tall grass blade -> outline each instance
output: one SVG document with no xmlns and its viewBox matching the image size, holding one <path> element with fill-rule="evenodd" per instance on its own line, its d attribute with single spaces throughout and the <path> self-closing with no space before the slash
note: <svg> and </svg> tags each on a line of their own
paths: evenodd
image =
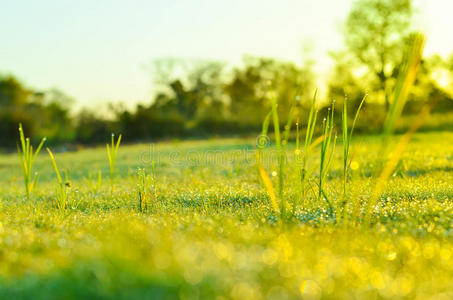
<svg viewBox="0 0 453 300">
<path fill-rule="evenodd" d="M 111 187 L 113 187 L 113 182 L 115 174 L 115 167 L 116 159 L 119 147 L 121 141 L 122 135 L 120 134 L 116 142 L 115 141 L 115 136 L 112 132 L 111 139 L 111 145 L 107 144 L 106 145 L 107 152 L 109 164 L 109 170 Z"/>
<path fill-rule="evenodd" d="M 66 209 L 69 205 L 69 199 L 68 190 L 71 186 L 71 185 L 68 178 L 67 172 L 65 172 L 65 180 L 63 181 L 59 170 L 56 161 L 55 157 L 49 148 L 46 148 L 47 151 L 51 159 L 51 162 L 55 172 L 57 176 L 56 200 L 57 207 L 60 209 Z"/>
<path fill-rule="evenodd" d="M 62 179 L 59 171 L 57 166 L 55 158 L 53 154 L 49 148 L 46 148 L 47 151 L 51 159 L 51 162 L 57 176 L 58 182 L 60 184 L 62 184 Z"/>
<path fill-rule="evenodd" d="M 325 192 L 323 188 L 324 181 L 328 173 L 331 163 L 335 149 L 337 136 L 333 135 L 334 123 L 334 103 L 333 101 L 331 108 L 330 107 L 326 118 L 323 120 L 323 124 L 322 131 L 325 138 L 321 142 L 320 154 L 321 154 L 320 158 L 319 177 L 318 186 L 319 190 L 318 195 L 318 202 L 322 198 L 326 201 L 329 206 L 330 213 L 334 210 L 328 198 L 323 196 Z"/>
<path fill-rule="evenodd" d="M 316 89 L 312 100 L 309 114 L 307 122 L 303 152 L 302 165 L 299 171 L 300 175 L 301 185 L 301 195 L 303 200 L 305 201 L 306 192 L 306 188 L 308 180 L 310 174 L 308 171 L 308 160 L 312 149 L 311 145 L 313 144 L 312 141 L 316 124 L 318 111 L 316 109 L 317 93 Z"/>
<path fill-rule="evenodd" d="M 278 105 L 276 97 L 274 92 L 270 92 L 271 96 L 273 125 L 274 129 L 275 141 L 276 150 L 278 155 L 278 193 L 280 200 L 280 211 L 283 216 L 285 213 L 285 201 L 283 201 L 284 177 L 284 164 L 286 159 L 284 149 L 283 151 L 281 136 L 279 120 L 278 111 Z"/>
<path fill-rule="evenodd" d="M 420 33 L 415 33 L 412 38 L 411 43 L 405 55 L 404 62 L 401 72 L 399 74 L 395 89 L 393 95 L 391 105 L 384 124 L 384 128 L 383 132 L 385 143 L 389 135 L 393 133 L 396 122 L 400 117 L 408 96 L 411 88 L 415 80 L 417 70 L 421 60 L 425 43 L 425 36 Z"/>
<path fill-rule="evenodd" d="M 30 139 L 25 137 L 23 129 L 22 124 L 19 124 L 19 137 L 20 147 L 18 144 L 17 149 L 21 167 L 24 179 L 25 191 L 26 198 L 29 199 L 33 190 L 36 185 L 37 177 L 37 173 L 32 173 L 34 162 L 45 142 L 47 138 L 43 138 L 35 151 L 33 151 L 33 147 L 30 142 Z"/>
<path fill-rule="evenodd" d="M 393 133 L 396 122 L 400 117 L 411 88 L 415 80 L 417 70 L 421 60 L 425 42 L 425 38 L 423 34 L 417 33 L 412 37 L 411 43 L 405 56 L 403 68 L 399 75 L 393 96 L 393 100 L 384 125 L 382 144 L 382 151 L 386 157 L 389 150 L 387 146 L 389 137 Z M 371 197 L 366 206 L 364 220 L 365 224 L 370 224 L 372 210 L 379 199 L 380 195 L 393 171 L 397 165 L 403 152 L 413 135 L 421 125 L 423 121 L 430 112 L 432 104 L 428 104 L 423 107 L 420 113 L 407 132 L 401 139 L 396 148 L 393 150 L 381 172 Z"/>
<path fill-rule="evenodd" d="M 269 197 L 271 201 L 271 205 L 274 211 L 274 212 L 279 213 L 279 208 L 277 198 L 276 198 L 271 179 L 269 177 L 263 166 L 259 165 L 258 168 L 259 168 L 259 172 L 264 184 L 267 191 Z"/>
<path fill-rule="evenodd" d="M 272 113 L 272 109 L 266 116 L 263 122 L 260 136 L 257 137 L 256 142 L 256 146 L 258 150 L 258 155 L 257 159 L 258 164 L 262 164 L 263 150 L 266 147 L 270 140 L 268 135 L 268 131 L 270 122 L 270 120 Z"/>
<path fill-rule="evenodd" d="M 356 123 L 362 107 L 367 97 L 367 93 L 362 99 L 356 112 L 350 129 L 348 129 L 348 116 L 347 101 L 347 97 L 345 97 L 342 116 L 342 123 L 343 145 L 344 150 L 343 153 L 343 196 L 344 200 L 343 204 L 345 207 L 347 203 L 347 199 L 346 192 L 347 187 L 349 172 L 349 168 L 352 161 L 352 157 L 350 157 L 350 146 L 352 138 Z"/>
</svg>

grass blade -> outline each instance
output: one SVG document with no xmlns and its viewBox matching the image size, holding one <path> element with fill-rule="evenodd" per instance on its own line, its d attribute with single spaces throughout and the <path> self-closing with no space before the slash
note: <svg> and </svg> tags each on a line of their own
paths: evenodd
<svg viewBox="0 0 453 300">
<path fill-rule="evenodd" d="M 272 182 L 264 168 L 260 165 L 257 167 L 259 168 L 259 172 L 264 184 L 271 202 L 272 207 L 275 212 L 279 214 L 279 208 L 278 203 L 273 187 Z"/>
</svg>

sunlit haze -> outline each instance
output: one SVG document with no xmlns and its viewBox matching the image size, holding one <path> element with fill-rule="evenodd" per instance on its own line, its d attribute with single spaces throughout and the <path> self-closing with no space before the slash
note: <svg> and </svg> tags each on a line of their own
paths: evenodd
<svg viewBox="0 0 453 300">
<path fill-rule="evenodd" d="M 321 72 L 328 63 L 328 51 L 342 48 L 341 28 L 351 6 L 352 0 L 282 0 L 278 1 L 250 0 L 210 1 L 206 0 L 100 1 L 85 0 L 73 1 L 64 0 L 22 1 L 4 1 L 1 6 L 0 15 L 1 22 L 0 73 L 14 74 L 28 86 L 36 89 L 59 88 L 77 100 L 77 106 L 91 106 L 111 101 L 122 101 L 131 105 L 137 102 L 149 102 L 153 91 L 149 66 L 151 60 L 162 57 L 201 58 L 224 61 L 234 65 L 240 64 L 242 55 L 267 56 L 297 62 L 303 61 L 302 52 L 311 55 L 317 62 L 317 69 Z M 453 35 L 449 32 L 453 26 L 453 19 L 450 15 L 453 10 L 453 2 L 449 0 L 426 0 L 417 4 L 420 16 L 420 26 L 428 35 L 426 54 L 438 53 L 446 56 L 453 51 Z"/>
</svg>

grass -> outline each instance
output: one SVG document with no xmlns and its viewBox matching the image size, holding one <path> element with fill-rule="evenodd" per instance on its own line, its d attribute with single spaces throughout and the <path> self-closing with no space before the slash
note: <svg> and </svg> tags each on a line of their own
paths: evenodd
<svg viewBox="0 0 453 300">
<path fill-rule="evenodd" d="M 355 127 L 361 109 L 368 95 L 365 95 L 359 105 L 355 114 L 351 128 L 349 130 L 348 123 L 348 118 L 347 97 L 345 97 L 343 108 L 342 117 L 342 124 L 343 146 L 343 190 L 344 198 L 347 199 L 347 188 L 349 173 L 353 157 L 350 156 L 350 147 Z"/>
<path fill-rule="evenodd" d="M 34 152 L 33 147 L 30 142 L 30 139 L 25 137 L 22 126 L 22 124 L 19 124 L 19 129 L 20 147 L 18 144 L 17 148 L 18 154 L 20 159 L 21 167 L 23 174 L 23 179 L 25 187 L 25 194 L 28 200 L 29 199 L 37 180 L 37 173 L 33 173 L 33 168 L 34 162 L 42 147 L 46 140 L 44 137 Z"/>
<path fill-rule="evenodd" d="M 334 127 L 334 102 L 331 108 L 329 108 L 327 115 L 322 124 L 322 133 L 323 139 L 321 143 L 320 152 L 319 174 L 318 189 L 318 201 L 323 199 L 328 203 L 329 209 L 330 214 L 334 213 L 332 204 L 329 200 L 324 189 L 324 182 L 329 171 L 335 149 L 337 135 L 333 133 Z"/>
<path fill-rule="evenodd" d="M 307 181 L 311 174 L 308 169 L 308 163 L 310 156 L 311 148 L 314 132 L 316 125 L 317 116 L 318 112 L 316 109 L 316 103 L 317 91 L 316 91 L 313 98 L 311 105 L 307 123 L 303 153 L 300 151 L 299 144 L 300 144 L 299 137 L 300 139 L 299 132 L 297 132 L 296 141 L 296 161 L 302 162 L 299 172 L 300 172 L 301 190 L 301 195 L 302 199 L 305 199 L 306 193 Z M 302 159 L 300 158 L 302 155 Z"/>
<path fill-rule="evenodd" d="M 111 145 L 107 144 L 106 143 L 107 155 L 109 164 L 109 168 L 110 172 L 109 171 L 111 185 L 113 185 L 113 181 L 115 176 L 115 167 L 116 159 L 119 147 L 121 141 L 122 135 L 120 134 L 116 142 L 115 141 L 115 136 L 112 132 L 111 139 Z"/>
<path fill-rule="evenodd" d="M 395 124 L 400 118 L 411 88 L 416 78 L 417 70 L 422 58 L 425 42 L 425 35 L 416 32 L 412 37 L 412 40 L 405 54 L 405 57 L 403 61 L 403 65 L 399 74 L 392 98 L 390 108 L 385 121 L 383 130 L 384 144 L 388 137 L 394 132 Z"/>
<path fill-rule="evenodd" d="M 385 162 L 385 166 L 377 180 L 375 188 L 371 198 L 367 204 L 365 212 L 365 225 L 369 225 L 371 217 L 371 210 L 376 203 L 378 198 L 381 194 L 384 186 L 400 162 L 401 155 L 407 146 L 415 132 L 419 129 L 423 122 L 429 114 L 433 104 L 429 103 L 424 106 L 415 120 L 410 127 L 407 133 L 403 136 L 395 149 L 386 157 L 390 149 L 387 144 L 389 136 L 393 135 L 395 123 L 400 117 L 411 88 L 415 80 L 418 67 L 421 61 L 425 40 L 424 34 L 415 33 L 412 38 L 412 42 L 405 55 L 404 64 L 397 80 L 392 101 L 383 130 L 382 146 L 384 158 L 377 162 Z"/>
<path fill-rule="evenodd" d="M 152 166 L 152 175 L 147 175 L 145 169 L 138 169 L 138 183 L 137 185 L 138 189 L 139 211 L 142 212 L 148 212 L 151 208 L 153 202 L 155 207 L 156 206 L 158 199 L 156 183 L 155 172 L 155 166 L 153 161 Z"/>
<path fill-rule="evenodd" d="M 253 140 L 238 139 L 163 143 L 154 146 L 154 156 L 149 155 L 149 145 L 123 146 L 117 157 L 117 174 L 113 192 L 107 183 L 101 183 L 98 190 L 96 175 L 89 179 L 88 174 L 97 170 L 108 176 L 110 167 L 105 161 L 105 150 L 100 148 L 57 154 L 58 168 L 67 170 L 72 180 L 72 192 L 81 203 L 75 208 L 58 209 L 54 201 L 55 172 L 48 155 L 37 155 L 34 168 L 40 172 L 40 183 L 35 189 L 31 201 L 24 201 L 19 164 L 15 156 L 0 155 L 0 220 L 0 239 L 2 263 L 0 269 L 0 294 L 4 298 L 32 297 L 37 298 L 159 298 L 212 299 L 218 297 L 236 299 L 359 298 L 412 298 L 449 297 L 453 291 L 453 241 L 452 236 L 453 200 L 453 152 L 450 142 L 453 138 L 452 132 L 416 133 L 401 156 L 405 166 L 404 175 L 390 176 L 371 214 L 372 227 L 363 227 L 353 213 L 354 207 L 348 206 L 351 223 L 345 227 L 333 224 L 324 201 L 313 207 L 299 203 L 292 223 L 279 223 L 255 167 Z M 364 136 L 362 142 L 350 141 L 359 168 L 350 170 L 349 195 L 365 204 L 374 192 L 373 165 L 379 154 L 380 137 Z M 155 175 L 159 207 L 141 213 L 138 206 L 137 184 L 141 183 L 137 168 L 146 168 L 151 175 L 152 160 L 147 157 L 155 157 Z M 333 205 L 343 202 L 343 152 L 335 151 L 324 187 Z M 299 196 L 300 169 L 287 168 L 286 189 L 287 197 Z M 317 194 L 308 189 L 307 203 L 317 201 Z M 287 143 L 288 158 L 296 149 L 296 143 Z M 319 155 L 310 157 L 310 165 L 319 166 Z M 388 141 L 395 146 L 402 136 L 397 135 Z M 273 171 L 278 164 L 275 160 L 275 165 L 266 167 Z M 279 179 L 271 176 L 274 186 Z M 340 141 L 336 148 L 343 149 Z"/>
<path fill-rule="evenodd" d="M 336 299 L 340 298 L 387 299 L 403 298 L 440 299 L 453 297 L 453 174 L 453 132 L 416 133 L 432 107 L 428 104 L 402 136 L 394 135 L 394 128 L 403 107 L 421 55 L 423 39 L 417 35 L 399 79 L 383 135 L 363 137 L 360 145 L 352 137 L 363 99 L 349 128 L 346 100 L 343 109 L 341 146 L 337 144 L 333 102 L 322 123 L 320 137 L 315 137 L 317 122 L 316 93 L 309 109 L 304 144 L 301 149 L 301 125 L 296 121 L 296 138 L 291 140 L 291 126 L 299 111 L 295 97 L 284 127 L 281 131 L 277 100 L 270 89 L 271 110 L 264 120 L 261 135 L 255 140 L 240 139 L 163 143 L 150 147 L 143 145 L 126 146 L 118 153 L 121 137 L 107 145 L 108 164 L 103 164 L 106 153 L 98 149 L 58 154 L 58 161 L 71 175 L 73 186 L 67 184 L 68 172 L 63 180 L 54 155 L 48 148 L 50 162 L 38 154 L 43 141 L 35 153 L 20 129 L 21 148 L 20 154 L 23 177 L 14 173 L 20 168 L 6 155 L 0 156 L 0 167 L 13 171 L 0 173 L 0 298 L 65 298 L 251 299 Z M 36 158 L 36 167 L 42 174 L 39 188 L 33 183 L 34 195 L 27 187 L 25 196 L 16 189 L 21 180 L 31 183 L 29 175 Z M 110 187 L 103 186 L 102 173 L 110 175 Z M 274 132 L 273 146 L 268 134 L 271 120 Z M 382 147 L 394 150 L 382 159 Z M 57 189 L 50 193 L 53 179 L 57 176 Z M 92 174 L 97 171 L 97 180 Z"/>
<path fill-rule="evenodd" d="M 58 208 L 59 209 L 63 209 L 61 210 L 68 208 L 69 202 L 70 201 L 69 196 L 69 190 L 71 187 L 71 183 L 68 178 L 67 172 L 65 172 L 65 180 L 63 181 L 54 156 L 50 149 L 46 148 L 47 151 L 51 159 L 51 162 L 56 174 L 57 178 L 57 184 L 55 196 L 56 204 Z"/>
</svg>

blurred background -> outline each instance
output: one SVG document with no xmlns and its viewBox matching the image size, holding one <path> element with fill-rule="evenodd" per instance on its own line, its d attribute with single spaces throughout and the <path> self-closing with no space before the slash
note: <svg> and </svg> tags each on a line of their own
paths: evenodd
<svg viewBox="0 0 453 300">
<path fill-rule="evenodd" d="M 426 52 L 398 129 L 403 130 L 426 101 L 436 101 L 436 107 L 422 130 L 453 130 L 453 24 L 451 0 L 272 0 L 214 0 L 90 1 L 47 0 L 37 1 L 6 1 L 0 2 L 0 145 L 4 150 L 16 146 L 18 123 L 22 123 L 27 134 L 36 140 L 46 135 L 50 144 L 77 145 L 105 143 L 111 132 L 123 134 L 126 142 L 139 142 L 170 138 L 198 138 L 214 136 L 252 135 L 259 131 L 263 118 L 270 109 L 269 88 L 276 92 L 279 103 L 279 112 L 284 120 L 293 99 L 298 98 L 298 117 L 302 124 L 314 93 L 318 88 L 319 110 L 323 109 L 335 100 L 339 112 L 346 96 L 352 115 L 365 94 L 369 95 L 358 124 L 358 131 L 365 133 L 378 132 L 383 123 L 408 42 L 415 31 L 427 34 Z"/>
</svg>

